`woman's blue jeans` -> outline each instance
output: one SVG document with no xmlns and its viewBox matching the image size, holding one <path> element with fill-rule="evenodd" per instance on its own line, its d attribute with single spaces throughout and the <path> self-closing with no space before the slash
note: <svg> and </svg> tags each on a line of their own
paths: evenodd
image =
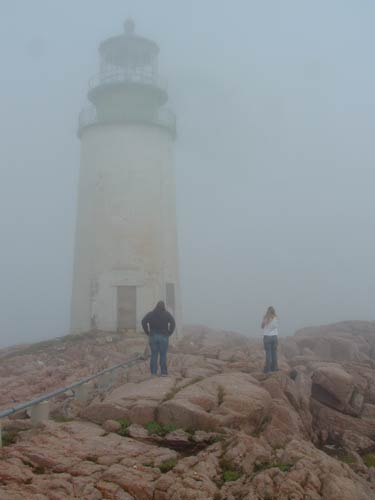
<svg viewBox="0 0 375 500">
<path fill-rule="evenodd" d="M 263 338 L 265 352 L 266 354 L 266 361 L 264 371 L 266 373 L 276 371 L 278 370 L 277 347 L 278 343 L 278 335 L 266 336 L 266 334 Z"/>
<path fill-rule="evenodd" d="M 169 340 L 168 336 L 157 333 L 151 333 L 149 338 L 149 342 L 151 351 L 150 370 L 152 375 L 156 375 L 158 370 L 158 359 L 160 356 L 160 365 L 161 375 L 168 375 L 167 364 L 167 354 L 168 350 Z"/>
</svg>

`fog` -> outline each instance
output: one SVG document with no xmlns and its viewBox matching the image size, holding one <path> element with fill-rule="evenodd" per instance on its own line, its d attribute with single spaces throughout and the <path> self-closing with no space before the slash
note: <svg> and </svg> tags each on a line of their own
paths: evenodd
<svg viewBox="0 0 375 500">
<path fill-rule="evenodd" d="M 375 43 L 375 5 L 373 1 L 325 0 L 180 1 L 68 0 L 1 0 L 0 53 L 1 57 L 0 212 L 1 236 L 0 258 L 1 346 L 68 334 L 80 143 L 77 137 L 77 114 L 85 103 L 88 79 L 97 72 L 97 46 L 105 37 L 121 33 L 123 22 L 129 14 L 135 19 L 137 32 L 156 41 L 160 46 L 160 71 L 168 79 L 170 100 L 179 120 L 176 153 L 179 247 L 184 321 L 255 334 L 265 308 L 272 304 L 280 315 L 281 334 L 290 335 L 299 327 L 351 319 L 374 319 L 375 277 L 374 189 L 375 183 L 375 66 L 373 55 Z"/>
</svg>

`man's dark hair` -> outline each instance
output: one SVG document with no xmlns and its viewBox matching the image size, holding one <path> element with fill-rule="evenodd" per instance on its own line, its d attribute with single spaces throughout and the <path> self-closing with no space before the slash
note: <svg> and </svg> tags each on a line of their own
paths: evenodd
<svg viewBox="0 0 375 500">
<path fill-rule="evenodd" d="M 156 305 L 155 310 L 160 311 L 165 311 L 166 309 L 164 301 L 159 301 Z"/>
</svg>

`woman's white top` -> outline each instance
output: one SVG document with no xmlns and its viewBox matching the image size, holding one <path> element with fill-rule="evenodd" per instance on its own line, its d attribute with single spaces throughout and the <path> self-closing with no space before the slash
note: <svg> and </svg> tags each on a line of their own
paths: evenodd
<svg viewBox="0 0 375 500">
<path fill-rule="evenodd" d="M 263 335 L 266 336 L 273 336 L 278 335 L 279 326 L 277 317 L 274 317 L 268 324 L 267 323 L 263 329 Z"/>
</svg>

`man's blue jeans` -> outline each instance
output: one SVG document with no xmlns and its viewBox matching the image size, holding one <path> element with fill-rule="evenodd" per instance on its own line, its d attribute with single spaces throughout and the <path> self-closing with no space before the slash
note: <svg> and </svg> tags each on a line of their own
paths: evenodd
<svg viewBox="0 0 375 500">
<path fill-rule="evenodd" d="M 160 363 L 161 375 L 168 375 L 167 364 L 167 356 L 169 340 L 168 336 L 157 333 L 151 333 L 149 338 L 149 342 L 151 351 L 150 370 L 152 375 L 156 375 L 158 370 L 158 358 L 160 355 Z"/>
<path fill-rule="evenodd" d="M 276 371 L 278 370 L 277 347 L 278 343 L 278 335 L 268 336 L 265 335 L 263 338 L 265 352 L 266 354 L 266 361 L 264 371 L 266 373 Z"/>
</svg>

